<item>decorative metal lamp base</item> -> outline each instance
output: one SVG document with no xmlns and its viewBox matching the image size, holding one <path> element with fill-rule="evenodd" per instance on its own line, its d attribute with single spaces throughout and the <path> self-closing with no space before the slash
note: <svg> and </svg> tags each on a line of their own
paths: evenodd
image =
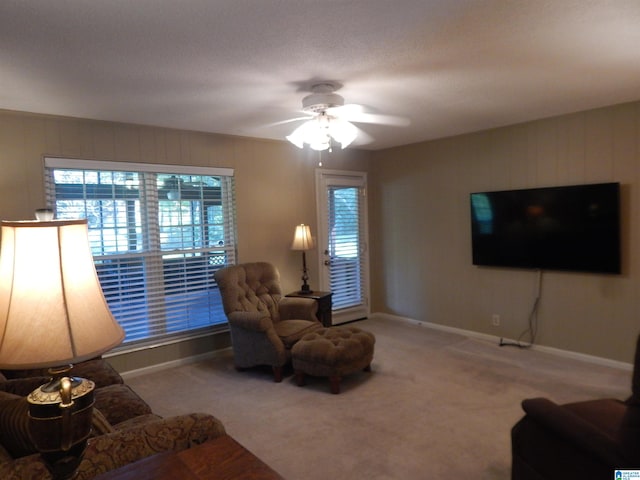
<svg viewBox="0 0 640 480">
<path fill-rule="evenodd" d="M 306 258 L 305 251 L 302 251 L 303 265 L 303 273 L 302 277 L 303 283 L 299 292 L 299 293 L 304 294 L 309 294 L 313 293 L 308 284 L 307 281 L 309 277 L 308 275 L 306 263 Z"/>
<path fill-rule="evenodd" d="M 82 378 L 66 376 L 58 379 L 54 379 L 49 383 L 41 386 L 30 394 L 27 399 L 29 404 L 29 428 L 32 440 L 56 480 L 64 480 L 73 478 L 82 458 L 91 429 L 94 399 L 94 382 Z"/>
</svg>

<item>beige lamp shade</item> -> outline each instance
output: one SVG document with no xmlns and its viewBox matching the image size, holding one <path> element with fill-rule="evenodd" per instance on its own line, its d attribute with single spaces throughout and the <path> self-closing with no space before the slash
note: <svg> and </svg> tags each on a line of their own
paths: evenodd
<svg viewBox="0 0 640 480">
<path fill-rule="evenodd" d="M 45 221 L 3 222 L 0 252 L 0 368 L 15 369 L 50 367 L 83 361 L 102 354 L 121 343 L 125 333 L 111 314 L 103 294 L 96 272 L 88 240 L 87 220 L 56 220 Z"/>
<path fill-rule="evenodd" d="M 300 250 L 305 251 L 310 249 L 314 247 L 313 239 L 311 235 L 311 231 L 309 225 L 301 224 L 297 225 L 294 234 L 294 238 L 291 247 L 292 250 Z"/>
</svg>

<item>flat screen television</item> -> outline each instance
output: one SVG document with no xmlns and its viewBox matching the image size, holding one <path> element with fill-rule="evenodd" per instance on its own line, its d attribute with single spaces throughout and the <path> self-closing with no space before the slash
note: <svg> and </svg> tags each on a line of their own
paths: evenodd
<svg viewBox="0 0 640 480">
<path fill-rule="evenodd" d="M 473 265 L 617 274 L 621 271 L 620 222 L 620 183 L 603 183 L 597 184 L 470 193 Z"/>
</svg>

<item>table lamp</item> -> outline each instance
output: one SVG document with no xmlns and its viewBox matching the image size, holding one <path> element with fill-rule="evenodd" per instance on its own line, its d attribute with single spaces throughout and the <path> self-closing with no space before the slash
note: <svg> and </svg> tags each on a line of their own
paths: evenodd
<svg viewBox="0 0 640 480">
<path fill-rule="evenodd" d="M 81 460 L 91 428 L 94 393 L 94 382 L 70 375 L 72 364 L 96 357 L 118 345 L 124 339 L 124 332 L 113 317 L 105 300 L 96 272 L 88 239 L 87 220 L 52 220 L 48 221 L 2 221 L 1 227 L 0 270 L 0 369 L 32 369 L 49 367 L 51 381 L 35 390 L 28 396 L 30 437 L 56 479 L 72 478 Z"/>
<path fill-rule="evenodd" d="M 314 244 L 309 225 L 301 224 L 296 226 L 294 237 L 291 247 L 292 250 L 302 250 L 303 268 L 303 273 L 302 277 L 303 283 L 299 293 L 308 294 L 313 293 L 307 282 L 308 278 L 308 275 L 306 263 L 306 251 L 314 247 Z"/>
</svg>

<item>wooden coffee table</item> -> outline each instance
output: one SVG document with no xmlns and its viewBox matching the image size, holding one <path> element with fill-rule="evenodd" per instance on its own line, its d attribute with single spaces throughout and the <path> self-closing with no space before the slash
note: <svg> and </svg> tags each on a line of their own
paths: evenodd
<svg viewBox="0 0 640 480">
<path fill-rule="evenodd" d="M 176 479 L 185 480 L 282 480 L 285 479 L 231 437 L 226 434 L 195 447 L 176 452 L 168 452 L 160 453 L 95 477 L 95 480 L 172 480 Z"/>
</svg>

